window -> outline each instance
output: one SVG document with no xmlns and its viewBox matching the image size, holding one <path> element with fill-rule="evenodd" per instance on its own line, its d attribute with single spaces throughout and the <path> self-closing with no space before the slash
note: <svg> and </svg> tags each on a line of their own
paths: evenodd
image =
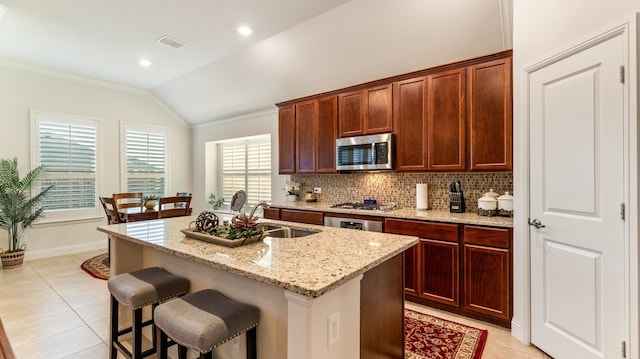
<svg viewBox="0 0 640 359">
<path fill-rule="evenodd" d="M 126 192 L 142 192 L 144 196 L 149 195 L 164 196 L 166 187 L 166 175 L 167 163 L 166 159 L 168 130 L 164 127 L 127 123 L 123 123 L 123 144 L 124 148 L 122 152 L 125 157 L 122 162 L 125 166 L 122 170 Z"/>
<path fill-rule="evenodd" d="M 228 202 L 236 191 L 244 189 L 247 193 L 247 204 L 256 204 L 261 201 L 271 201 L 271 152 L 270 135 L 264 135 L 245 139 L 238 139 L 227 142 L 219 143 L 220 162 L 217 166 L 221 173 L 222 195 Z"/>
<path fill-rule="evenodd" d="M 33 166 L 44 165 L 40 185 L 44 187 L 54 185 L 43 205 L 45 212 L 44 221 L 53 221 L 63 219 L 74 219 L 87 218 L 99 216 L 99 207 L 97 203 L 97 188 L 98 138 L 99 120 L 91 118 L 66 114 L 38 111 L 32 110 L 31 115 L 33 124 L 32 128 Z"/>
</svg>

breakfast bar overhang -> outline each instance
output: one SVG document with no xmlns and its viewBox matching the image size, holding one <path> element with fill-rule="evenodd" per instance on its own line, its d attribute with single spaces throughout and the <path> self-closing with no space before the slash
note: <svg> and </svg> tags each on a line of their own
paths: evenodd
<svg viewBox="0 0 640 359">
<path fill-rule="evenodd" d="M 154 266 L 158 266 L 191 280 L 191 292 L 207 288 L 216 289 L 233 299 L 256 305 L 262 310 L 258 329 L 258 357 L 262 359 L 403 358 L 403 251 L 418 243 L 418 238 L 412 237 L 268 220 L 273 224 L 319 232 L 308 236 L 293 238 L 278 238 L 266 237 L 260 242 L 232 248 L 185 237 L 180 230 L 188 228 L 195 217 L 179 217 L 168 219 L 101 226 L 97 229 L 108 234 L 111 248 L 111 275 Z M 244 341 L 236 339 L 218 348 L 219 353 L 233 359 L 244 355 Z"/>
</svg>

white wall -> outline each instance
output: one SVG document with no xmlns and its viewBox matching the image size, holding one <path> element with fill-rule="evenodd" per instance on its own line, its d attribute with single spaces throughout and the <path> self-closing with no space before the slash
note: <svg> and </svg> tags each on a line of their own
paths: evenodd
<svg viewBox="0 0 640 359">
<path fill-rule="evenodd" d="M 90 116 L 101 120 L 102 161 L 99 165 L 99 194 L 107 195 L 123 190 L 120 181 L 120 121 L 126 121 L 170 127 L 170 140 L 168 192 L 192 191 L 191 145 L 191 131 L 189 126 L 154 98 L 146 93 L 106 84 L 8 63 L 0 63 L 0 124 L 3 134 L 0 143 L 0 158 L 18 157 L 21 173 L 25 173 L 30 167 L 30 109 Z M 81 222 L 38 225 L 26 232 L 28 249 L 26 255 L 29 259 L 79 251 L 92 248 L 106 248 L 106 236 L 96 230 L 97 226 L 107 224 L 101 207 L 100 219 Z M 0 242 L 0 248 L 6 248 L 6 243 Z M 6 238 L 5 233 L 0 233 L 1 238 Z"/>
<path fill-rule="evenodd" d="M 215 169 L 211 168 L 210 164 L 206 163 L 206 147 L 209 142 L 235 138 L 267 134 L 271 134 L 272 158 L 272 200 L 284 200 L 282 189 L 289 176 L 282 176 L 278 175 L 279 164 L 278 159 L 278 114 L 274 105 L 274 109 L 251 114 L 204 125 L 195 126 L 193 130 L 193 169 L 194 187 L 192 205 L 195 213 L 210 207 L 208 203 L 209 189 L 216 187 L 210 183 L 204 183 L 207 177 L 214 178 Z"/>
<path fill-rule="evenodd" d="M 528 135 L 525 115 L 523 109 L 525 102 L 522 89 L 524 77 L 523 69 L 551 55 L 559 50 L 583 40 L 627 19 L 640 9 L 640 0 L 572 0 L 566 1 L 540 0 L 538 1 L 513 1 L 513 41 L 514 137 L 514 192 L 525 194 L 525 196 L 515 196 L 514 241 L 514 320 L 512 327 L 513 335 L 523 341 L 528 342 L 529 330 L 527 324 L 529 299 L 528 284 L 528 238 L 529 228 L 526 224 L 528 213 L 528 203 L 527 196 L 536 196 L 527 192 L 528 175 L 526 165 L 527 161 L 525 149 Z"/>
</svg>

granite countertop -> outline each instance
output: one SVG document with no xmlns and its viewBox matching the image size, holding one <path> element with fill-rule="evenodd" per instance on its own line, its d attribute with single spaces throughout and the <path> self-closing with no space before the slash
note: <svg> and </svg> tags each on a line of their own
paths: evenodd
<svg viewBox="0 0 640 359">
<path fill-rule="evenodd" d="M 319 202 L 310 202 L 299 201 L 295 202 L 280 202 L 271 204 L 272 207 L 335 213 L 345 214 L 345 218 L 350 214 L 366 215 L 390 218 L 443 222 L 465 224 L 488 226 L 509 228 L 513 228 L 513 218 L 503 217 L 492 217 L 480 216 L 474 213 L 452 213 L 448 211 L 436 210 L 418 210 L 411 208 L 401 208 L 390 211 L 366 210 L 359 210 L 336 208 L 331 208 L 331 204 Z"/>
<path fill-rule="evenodd" d="M 120 239 L 126 240 L 192 260 L 196 262 L 258 281 L 283 288 L 289 291 L 310 297 L 318 297 L 360 275 L 418 243 L 417 237 L 359 231 L 271 220 L 260 221 L 296 228 L 306 229 L 320 232 L 308 236 L 295 238 L 276 238 L 268 237 L 257 243 L 232 248 L 185 237 L 180 230 L 188 228 L 191 221 L 195 220 L 195 216 L 183 217 L 100 226 L 98 230 Z"/>
</svg>

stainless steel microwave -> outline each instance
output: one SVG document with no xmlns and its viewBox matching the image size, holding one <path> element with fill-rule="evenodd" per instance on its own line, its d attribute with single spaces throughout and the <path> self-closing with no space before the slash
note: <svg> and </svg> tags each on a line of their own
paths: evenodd
<svg viewBox="0 0 640 359">
<path fill-rule="evenodd" d="M 341 138 L 336 140 L 336 170 L 341 171 L 374 170 L 389 170 L 393 169 L 393 151 L 394 149 L 393 136 L 390 132 L 385 134 Z"/>
</svg>

